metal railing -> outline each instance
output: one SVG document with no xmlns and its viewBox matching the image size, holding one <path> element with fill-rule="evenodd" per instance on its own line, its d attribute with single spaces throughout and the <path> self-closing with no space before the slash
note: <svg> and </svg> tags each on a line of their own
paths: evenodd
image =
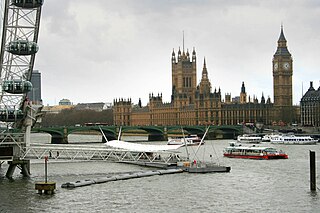
<svg viewBox="0 0 320 213">
<path fill-rule="evenodd" d="M 179 156 L 179 153 L 174 152 L 167 152 L 165 151 L 149 153 L 147 152 L 134 152 L 127 150 L 115 149 L 111 149 L 106 147 L 100 146 L 71 145 L 51 144 L 32 144 L 26 147 L 22 156 L 22 159 L 43 159 L 46 155 L 51 159 L 59 160 L 60 159 L 73 161 L 76 160 L 98 160 L 118 162 L 137 162 L 160 163 L 170 163 L 184 160 Z"/>
</svg>

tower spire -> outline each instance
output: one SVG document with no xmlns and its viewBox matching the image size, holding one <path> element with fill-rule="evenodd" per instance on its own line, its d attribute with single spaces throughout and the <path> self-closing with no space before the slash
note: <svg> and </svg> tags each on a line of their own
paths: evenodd
<svg viewBox="0 0 320 213">
<path fill-rule="evenodd" d="M 278 41 L 278 45 L 277 50 L 275 54 L 275 55 L 290 56 L 291 56 L 291 55 L 287 48 L 287 41 L 284 35 L 283 29 L 283 25 L 281 23 L 281 28 L 280 35 Z"/>
<path fill-rule="evenodd" d="M 184 29 L 183 31 L 183 54 L 184 52 Z"/>
<path fill-rule="evenodd" d="M 200 82 L 199 89 L 200 94 L 202 94 L 207 97 L 208 96 L 210 95 L 211 91 L 211 84 L 208 77 L 208 74 L 206 66 L 206 62 L 205 58 L 204 58 L 202 74 L 202 77 Z"/>
<path fill-rule="evenodd" d="M 283 31 L 283 25 L 281 22 L 281 30 L 278 42 L 286 42 L 286 41 Z M 286 45 L 286 44 L 287 43 L 283 44 Z"/>
<path fill-rule="evenodd" d="M 206 66 L 206 61 L 204 57 L 204 61 L 202 75 L 202 79 L 207 80 L 208 78 L 208 74 Z"/>
</svg>

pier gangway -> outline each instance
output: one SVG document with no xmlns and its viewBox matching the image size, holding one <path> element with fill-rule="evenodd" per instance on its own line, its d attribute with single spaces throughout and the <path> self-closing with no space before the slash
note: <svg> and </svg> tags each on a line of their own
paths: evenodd
<svg viewBox="0 0 320 213">
<path fill-rule="evenodd" d="M 142 165 L 151 164 L 149 165 L 159 165 L 155 167 L 164 167 L 164 165 L 168 166 L 184 160 L 186 160 L 179 156 L 180 152 L 165 151 L 151 152 L 135 152 L 127 150 L 119 149 L 109 148 L 103 145 L 100 146 L 96 145 L 90 145 L 64 144 L 43 144 L 31 143 L 24 151 L 22 158 L 27 160 L 34 159 L 44 159 L 45 155 L 49 157 L 49 159 L 60 160 L 67 160 L 71 161 L 82 160 L 86 161 L 95 160 L 100 160 L 104 161 L 117 162 L 130 163 Z"/>
</svg>

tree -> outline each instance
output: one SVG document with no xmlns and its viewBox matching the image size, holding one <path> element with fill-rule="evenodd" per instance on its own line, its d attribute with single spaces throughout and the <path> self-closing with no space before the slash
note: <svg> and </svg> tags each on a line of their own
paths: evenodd
<svg viewBox="0 0 320 213">
<path fill-rule="evenodd" d="M 109 109 L 98 112 L 99 111 L 89 110 L 80 110 L 70 109 L 66 109 L 61 111 L 61 112 L 57 114 L 49 113 L 45 114 L 43 118 L 42 119 L 42 127 L 63 126 L 73 126 L 77 124 L 84 125 L 87 123 L 105 123 L 109 125 L 113 125 L 113 113 L 112 109 Z"/>
</svg>

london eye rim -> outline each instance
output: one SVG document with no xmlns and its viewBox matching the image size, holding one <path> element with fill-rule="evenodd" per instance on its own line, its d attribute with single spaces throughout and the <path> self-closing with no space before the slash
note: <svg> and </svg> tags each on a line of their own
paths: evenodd
<svg viewBox="0 0 320 213">
<path fill-rule="evenodd" d="M 27 93 L 17 94 L 11 94 L 2 90 L 3 82 L 11 80 L 18 79 L 25 81 L 30 81 L 34 65 L 35 57 L 36 54 L 26 55 L 17 55 L 6 51 L 6 47 L 9 43 L 14 41 L 23 40 L 37 43 L 38 39 L 40 22 L 41 10 L 42 7 L 32 8 L 23 8 L 12 5 L 9 0 L 1 1 L 0 10 L 1 8 L 1 28 L 2 32 L 1 36 L 0 69 L 0 110 L 21 110 L 25 111 L 25 108 Z"/>
</svg>

